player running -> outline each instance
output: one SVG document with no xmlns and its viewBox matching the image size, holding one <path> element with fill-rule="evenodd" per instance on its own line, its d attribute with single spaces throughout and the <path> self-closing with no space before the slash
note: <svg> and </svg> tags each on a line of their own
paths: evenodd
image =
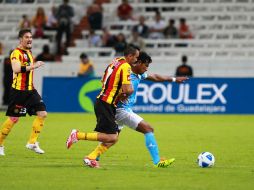
<svg viewBox="0 0 254 190">
<path fill-rule="evenodd" d="M 153 129 L 149 124 L 144 121 L 144 119 L 132 111 L 133 106 L 136 98 L 136 94 L 139 84 L 141 80 L 150 80 L 156 82 L 165 82 L 163 81 L 181 83 L 188 79 L 187 77 L 176 77 L 163 76 L 156 74 L 148 74 L 147 72 L 149 65 L 152 61 L 150 56 L 144 52 L 140 52 L 137 63 L 134 65 L 132 65 L 132 69 L 131 80 L 134 91 L 128 98 L 128 99 L 124 101 L 120 101 L 117 106 L 116 113 L 116 120 L 118 124 L 119 132 L 123 127 L 125 125 L 135 130 L 144 134 L 145 138 L 145 144 L 152 158 L 155 167 L 163 168 L 167 167 L 173 163 L 175 159 L 174 158 L 162 160 L 159 154 L 159 151 L 153 131 Z M 114 143 L 100 143 L 93 152 L 86 156 L 84 160 L 85 164 L 91 167 L 99 167 L 98 157 L 109 149 Z"/>
<path fill-rule="evenodd" d="M 116 106 L 119 100 L 126 99 L 133 91 L 130 79 L 131 69 L 131 65 L 136 63 L 139 52 L 136 48 L 131 47 L 127 47 L 124 52 L 124 56 L 120 57 L 114 58 L 111 63 L 106 69 L 104 75 L 102 79 L 103 84 L 102 89 L 96 100 L 94 108 L 97 120 L 97 124 L 94 132 L 90 133 L 84 132 L 80 132 L 75 129 L 72 130 L 67 140 L 66 145 L 68 149 L 72 146 L 72 144 L 80 140 L 99 141 L 105 143 L 110 143 L 115 144 L 118 138 L 118 126 L 115 121 Z M 94 167 L 98 167 L 97 162 L 88 157 L 84 160 L 86 160 L 87 164 Z"/>
<path fill-rule="evenodd" d="M 33 124 L 32 132 L 26 146 L 26 148 L 43 155 L 44 151 L 39 146 L 37 139 L 44 125 L 44 121 L 47 115 L 46 107 L 36 89 L 34 88 L 33 81 L 34 70 L 44 65 L 44 62 L 40 61 L 35 62 L 31 52 L 32 46 L 32 33 L 30 29 L 23 29 L 19 31 L 19 37 L 20 43 L 18 47 L 12 52 L 10 58 L 12 66 L 13 74 L 13 78 L 12 87 L 10 93 L 8 109 L 5 115 L 9 116 L 2 126 L 0 133 L 0 156 L 4 156 L 4 141 L 10 132 L 13 127 L 18 121 L 19 117 L 26 116 L 27 112 L 30 115 L 36 115 Z"/>
</svg>

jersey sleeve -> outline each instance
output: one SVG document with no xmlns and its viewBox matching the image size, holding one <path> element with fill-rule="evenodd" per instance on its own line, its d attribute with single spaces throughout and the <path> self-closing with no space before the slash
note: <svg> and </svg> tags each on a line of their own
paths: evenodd
<svg viewBox="0 0 254 190">
<path fill-rule="evenodd" d="M 126 63 L 122 65 L 121 75 L 122 79 L 122 84 L 131 84 L 130 77 L 131 72 L 131 68 L 129 64 L 127 63 Z"/>
<path fill-rule="evenodd" d="M 11 62 L 18 62 L 22 63 L 22 57 L 19 51 L 17 50 L 15 50 L 11 53 L 10 58 Z"/>
</svg>

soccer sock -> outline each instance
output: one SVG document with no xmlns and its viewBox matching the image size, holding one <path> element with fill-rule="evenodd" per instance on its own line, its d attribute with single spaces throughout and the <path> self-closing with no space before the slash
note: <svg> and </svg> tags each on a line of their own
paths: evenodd
<svg viewBox="0 0 254 190">
<path fill-rule="evenodd" d="M 32 130 L 29 141 L 27 142 L 30 144 L 34 144 L 37 140 L 38 137 L 44 125 L 44 118 L 40 117 L 37 116 L 34 120 Z"/>
<path fill-rule="evenodd" d="M 95 159 L 102 154 L 108 150 L 108 148 L 104 145 L 102 143 L 98 143 L 100 144 L 87 156 L 89 159 Z"/>
<path fill-rule="evenodd" d="M 15 123 L 16 122 L 13 122 L 10 118 L 6 118 L 8 119 L 2 124 L 2 128 L 0 132 L 0 146 L 3 146 L 4 141 L 10 132 Z"/>
<path fill-rule="evenodd" d="M 145 136 L 145 141 L 147 149 L 148 149 L 153 160 L 153 163 L 156 164 L 160 161 L 159 151 L 158 148 L 155 137 L 154 136 L 153 132 L 148 132 L 150 133 L 146 133 Z"/>
<path fill-rule="evenodd" d="M 98 137 L 98 133 L 94 132 L 95 133 L 90 133 L 78 132 L 77 135 L 77 139 L 80 140 L 86 140 L 93 141 L 97 141 Z"/>
</svg>

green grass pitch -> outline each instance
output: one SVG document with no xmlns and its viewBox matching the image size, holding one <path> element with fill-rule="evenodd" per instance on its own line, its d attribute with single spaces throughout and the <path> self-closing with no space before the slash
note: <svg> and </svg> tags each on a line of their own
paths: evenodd
<svg viewBox="0 0 254 190">
<path fill-rule="evenodd" d="M 20 122 L 15 126 L 5 142 L 5 150 L 6 156 L 0 158 L 0 190 L 44 190 L 103 189 L 142 189 L 146 190 L 150 189 L 195 190 L 254 190 L 254 115 L 163 115 L 143 114 L 144 119 L 154 127 L 155 133 L 161 156 L 168 158 L 175 157 L 175 162 L 170 168 L 154 168 L 148 152 L 145 147 L 143 135 L 127 128 L 122 129 L 118 143 L 101 157 L 101 169 L 94 169 L 83 166 L 83 157 L 96 146 L 98 142 L 79 141 L 68 151 L 65 146 L 65 141 L 72 128 L 76 128 L 82 131 L 93 131 L 96 122 L 94 114 L 57 114 L 49 113 L 39 140 L 42 149 L 47 152 L 43 155 L 38 155 L 31 151 L 26 149 L 25 145 L 31 131 L 32 117 L 21 118 Z M 198 154 L 204 151 L 210 151 L 215 155 L 216 161 L 214 168 L 199 168 L 196 162 Z M 1 124 L 5 119 L 4 112 L 0 112 L 0 119 Z"/>
</svg>

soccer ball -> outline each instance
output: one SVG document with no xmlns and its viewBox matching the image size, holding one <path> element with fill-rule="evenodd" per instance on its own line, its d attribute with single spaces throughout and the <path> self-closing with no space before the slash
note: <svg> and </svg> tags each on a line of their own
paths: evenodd
<svg viewBox="0 0 254 190">
<path fill-rule="evenodd" d="M 197 161 L 197 162 L 199 166 L 204 168 L 208 167 L 212 167 L 215 163 L 215 158 L 212 153 L 208 152 L 201 152 L 203 153 L 199 154 Z"/>
</svg>

